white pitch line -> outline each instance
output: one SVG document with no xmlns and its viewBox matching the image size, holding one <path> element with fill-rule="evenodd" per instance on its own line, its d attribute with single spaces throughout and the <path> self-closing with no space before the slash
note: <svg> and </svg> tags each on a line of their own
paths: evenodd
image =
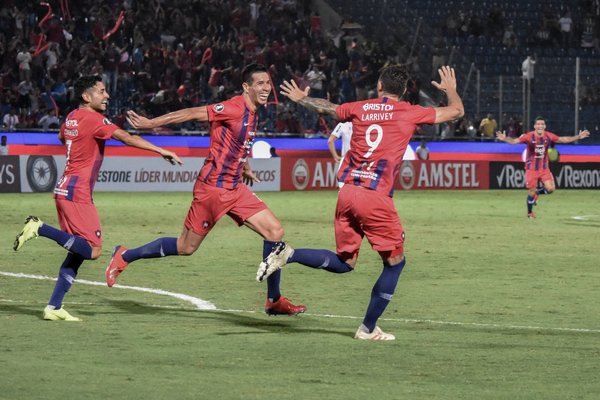
<svg viewBox="0 0 600 400">
<path fill-rule="evenodd" d="M 452 321 L 445 321 L 426 319 L 388 318 L 381 318 L 382 321 L 396 322 L 408 324 L 428 324 L 441 325 L 464 326 L 499 329 L 527 330 L 567 332 L 590 333 L 600 333 L 600 329 L 557 327 L 551 327 L 520 325 L 507 324 L 466 322 Z M 140 287 L 120 285 L 116 284 L 112 288 L 120 288 L 170 296 L 187 301 L 195 305 L 195 310 L 256 314 L 257 311 L 233 309 L 219 309 L 211 303 L 188 295 L 170 292 L 159 289 L 153 289 Z M 0 271 L 0 275 L 21 278 L 26 278 L 44 280 L 56 280 L 47 276 L 18 273 L 13 273 Z M 307 313 L 304 315 L 316 317 L 359 320 L 363 317 L 326 314 L 317 314 Z M 105 283 L 85 280 L 78 280 L 75 282 L 98 286 L 105 286 Z M 183 311 L 188 309 L 184 307 L 157 305 L 151 305 L 158 308 L 178 309 Z M 5 302 L 10 302 L 15 303 L 20 301 L 5 299 L 0 299 L 0 303 Z M 96 303 L 71 303 L 74 304 L 82 304 L 93 305 Z"/>
<path fill-rule="evenodd" d="M 114 288 L 132 290 L 168 296 L 188 302 L 194 305 L 197 309 L 204 310 L 215 310 L 216 306 L 209 302 L 189 295 L 171 292 L 160 289 L 156 289 L 133 286 L 121 285 L 117 284 L 112 287 Z M 1 275 L 19 278 L 26 278 L 42 280 L 51 280 L 55 281 L 57 279 L 48 276 L 19 273 L 15 273 L 0 271 L 0 275 Z M 76 279 L 76 282 L 80 284 L 85 284 L 95 286 L 106 286 L 106 283 L 86 280 L 82 279 Z"/>
<path fill-rule="evenodd" d="M 595 219 L 593 218 L 598 217 L 598 215 L 583 215 L 579 216 L 573 216 L 570 218 L 581 221 L 586 221 L 590 219 Z"/>
</svg>

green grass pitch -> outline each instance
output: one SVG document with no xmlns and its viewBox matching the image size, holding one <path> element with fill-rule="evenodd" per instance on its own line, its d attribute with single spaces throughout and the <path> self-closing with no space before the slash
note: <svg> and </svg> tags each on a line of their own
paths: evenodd
<svg viewBox="0 0 600 400">
<path fill-rule="evenodd" d="M 104 253 L 99 260 L 86 262 L 65 301 L 65 307 L 83 323 L 45 322 L 40 316 L 54 285 L 50 279 L 33 279 L 44 275 L 54 278 L 66 251 L 44 237 L 27 243 L 19 253 L 12 252 L 12 243 L 27 214 L 37 215 L 50 224 L 57 225 L 54 204 L 50 194 L 1 194 L 0 278 L 0 399 L 414 399 L 600 399 L 600 192 L 560 190 L 550 196 L 541 196 L 536 220 L 526 219 L 525 191 L 442 191 L 398 192 L 394 198 L 406 231 L 406 266 L 393 299 L 379 324 L 397 337 L 395 342 L 359 342 L 352 339 L 368 303 L 371 287 L 382 269 L 380 260 L 365 241 L 355 272 L 338 276 L 295 264 L 284 267 L 282 293 L 309 308 L 306 314 L 295 317 L 267 317 L 263 312 L 265 285 L 255 282 L 255 273 L 262 254 L 262 239 L 248 228 L 239 228 L 225 216 L 193 256 L 136 261 L 119 279 L 118 284 L 166 291 L 205 300 L 217 306 L 215 311 L 200 310 L 187 300 L 167 295 L 102 285 L 113 245 L 137 246 L 161 236 L 178 236 L 191 199 L 191 193 L 98 193 L 94 196 L 103 223 Z M 336 192 L 290 192 L 286 193 L 258 193 L 285 225 L 287 241 L 294 247 L 334 248 L 333 220 Z"/>
</svg>

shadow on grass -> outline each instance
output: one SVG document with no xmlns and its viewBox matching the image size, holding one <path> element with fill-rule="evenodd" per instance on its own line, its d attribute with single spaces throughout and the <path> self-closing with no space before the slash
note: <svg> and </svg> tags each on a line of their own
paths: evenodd
<svg viewBox="0 0 600 400">
<path fill-rule="evenodd" d="M 264 314 L 260 313 L 252 314 L 243 314 L 232 311 L 208 310 L 198 310 L 182 308 L 168 308 L 153 306 L 146 303 L 131 301 L 113 300 L 107 299 L 106 301 L 113 307 L 119 309 L 125 313 L 141 315 L 148 314 L 168 314 L 182 316 L 189 318 L 208 319 L 217 320 L 231 325 L 259 330 L 265 333 L 311 333 L 334 334 L 344 336 L 349 336 L 348 330 L 336 330 L 297 326 L 302 319 L 306 320 L 307 318 L 301 315 L 293 316 L 274 316 L 268 317 Z M 218 333 L 218 335 L 230 335 L 255 334 L 261 332 L 251 331 L 246 332 L 240 332 Z M 311 317 L 310 321 L 315 321 Z M 92 311 L 91 315 L 96 314 Z"/>
<path fill-rule="evenodd" d="M 44 307 L 34 306 L 29 306 L 10 304 L 0 304 L 0 313 L 13 314 L 29 315 L 33 316 L 38 317 L 38 319 L 42 320 L 43 312 Z"/>
</svg>

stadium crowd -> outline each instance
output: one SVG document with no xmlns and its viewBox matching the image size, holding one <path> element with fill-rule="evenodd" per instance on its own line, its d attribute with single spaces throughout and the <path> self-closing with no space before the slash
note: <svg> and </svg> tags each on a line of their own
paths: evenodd
<svg viewBox="0 0 600 400">
<path fill-rule="evenodd" d="M 268 65 L 275 89 L 285 79 L 294 78 L 302 87 L 311 86 L 311 96 L 328 98 L 332 102 L 341 103 L 373 97 L 377 72 L 387 61 L 410 63 L 413 75 L 405 98 L 412 103 L 418 102 L 421 82 L 429 80 L 430 71 L 424 71 L 417 56 L 390 49 L 396 41 L 370 40 L 356 34 L 356 26 L 348 15 L 339 27 L 325 29 L 310 0 L 155 0 L 144 2 L 133 0 L 110 0 L 100 3 L 89 0 L 53 0 L 41 3 L 6 0 L 0 6 L 0 117 L 12 121 L 11 125 L 3 124 L 6 130 L 55 129 L 59 122 L 48 118 L 51 113 L 61 122 L 70 108 L 74 79 L 83 74 L 99 74 L 103 77 L 111 98 L 108 115 L 119 125 L 126 128 L 125 110 L 130 109 L 152 116 L 193 105 L 209 104 L 230 97 L 240 86 L 240 71 L 249 61 Z M 262 111 L 260 130 L 269 133 L 299 132 L 307 136 L 328 134 L 334 122 L 316 116 L 276 95 Z M 478 19 L 461 12 L 447 16 L 444 28 L 439 37 L 432 38 L 434 47 L 442 48 L 448 35 L 490 35 L 512 47 L 524 42 L 524 38 L 517 36 L 501 10 L 491 5 L 488 20 L 477 23 Z M 577 45 L 573 35 L 585 32 L 592 23 L 591 44 L 599 47 L 600 9 L 594 12 L 597 1 L 589 0 L 582 5 L 589 11 L 583 21 L 574 18 L 568 35 L 561 30 L 569 13 L 540 15 L 541 26 L 550 28 L 547 46 Z M 455 136 L 472 136 L 480 121 L 474 116 L 439 128 Z M 600 103 L 599 85 L 592 85 L 584 91 L 583 102 Z M 205 131 L 207 127 L 199 123 L 186 123 L 182 131 Z M 434 52 L 431 73 L 438 71 L 434 64 L 446 61 L 442 52 Z"/>
<path fill-rule="evenodd" d="M 241 69 L 247 63 L 256 62 L 268 65 L 276 89 L 284 78 L 293 77 L 303 85 L 310 85 L 313 96 L 327 97 L 339 103 L 369 96 L 367 89 L 373 85 L 379 65 L 372 62 L 370 53 L 343 31 L 322 35 L 319 16 L 310 8 L 310 0 L 273 0 L 242 1 L 201 0 L 193 1 L 173 0 L 142 2 L 127 0 L 117 0 L 100 3 L 87 0 L 77 1 L 60 0 L 43 3 L 4 1 L 0 7 L 0 115 L 16 114 L 19 120 L 11 129 L 42 128 L 40 120 L 50 110 L 61 120 L 71 107 L 72 83 L 80 74 L 101 74 L 111 97 L 109 114 L 118 124 L 125 124 L 124 109 L 134 109 L 149 115 L 156 115 L 191 105 L 207 104 L 227 98 L 240 87 Z M 294 131 L 308 133 L 327 130 L 325 122 L 287 102 L 275 98 L 263 112 L 261 129 L 268 132 Z M 189 124 L 183 129 L 200 130 L 205 127 Z"/>
</svg>

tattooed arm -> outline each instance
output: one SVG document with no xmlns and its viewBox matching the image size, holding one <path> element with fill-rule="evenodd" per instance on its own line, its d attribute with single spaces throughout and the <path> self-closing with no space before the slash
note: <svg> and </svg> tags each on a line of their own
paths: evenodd
<svg viewBox="0 0 600 400">
<path fill-rule="evenodd" d="M 327 114 L 336 117 L 336 109 L 338 105 L 330 102 L 325 99 L 308 97 L 308 95 L 310 88 L 306 87 L 304 91 L 299 88 L 294 80 L 289 81 L 291 82 L 285 81 L 280 86 L 281 90 L 280 93 L 295 102 L 309 109 L 321 114 Z"/>
</svg>

